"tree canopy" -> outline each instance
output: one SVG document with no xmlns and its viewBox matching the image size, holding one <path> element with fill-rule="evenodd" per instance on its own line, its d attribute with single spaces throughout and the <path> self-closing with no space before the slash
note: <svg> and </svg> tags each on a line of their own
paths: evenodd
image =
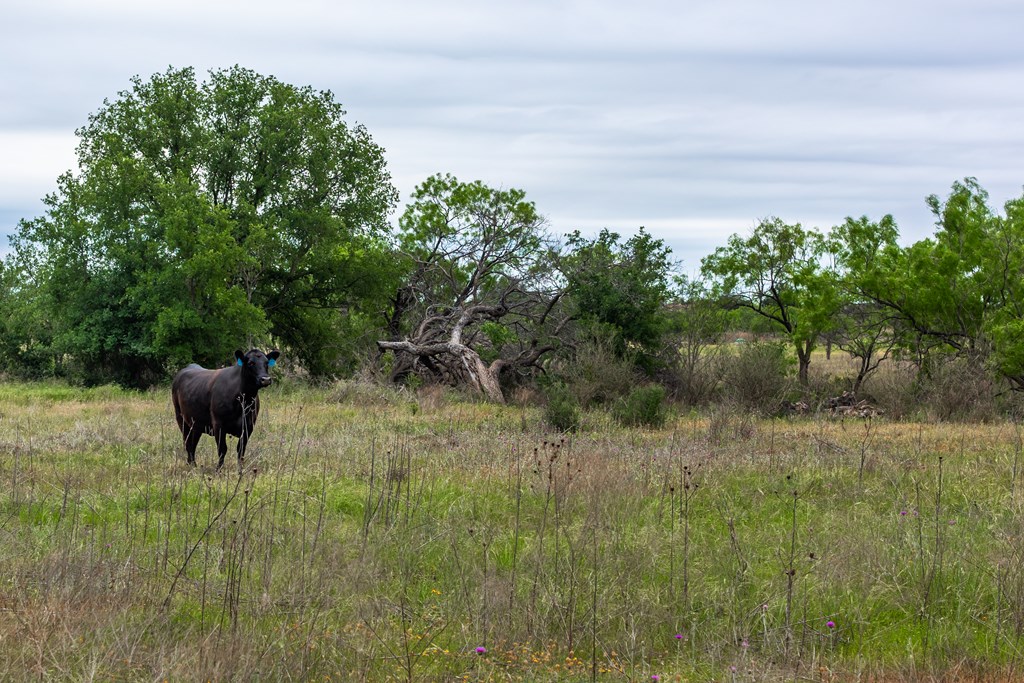
<svg viewBox="0 0 1024 683">
<path fill-rule="evenodd" d="M 112 377 L 126 384 L 142 385 L 165 376 L 168 369 L 192 361 L 217 364 L 240 345 L 269 337 L 286 346 L 315 373 L 330 374 L 343 362 L 346 338 L 360 321 L 354 305 L 384 296 L 388 283 L 387 218 L 396 201 L 382 152 L 362 126 L 345 123 L 344 112 L 331 93 L 293 86 L 239 67 L 211 72 L 208 81 L 198 82 L 192 69 L 170 69 L 146 81 L 134 77 L 131 87 L 103 105 L 78 132 L 78 168 L 60 176 L 57 191 L 45 198 L 45 216 L 23 221 L 12 241 L 16 257 L 7 265 L 23 274 L 22 291 L 52 324 L 43 340 L 53 357 L 86 376 Z"/>
<path fill-rule="evenodd" d="M 747 238 L 733 234 L 726 245 L 702 260 L 702 274 L 718 283 L 720 294 L 727 305 L 746 308 L 771 321 L 792 342 L 799 364 L 799 376 L 802 383 L 807 384 L 811 354 L 821 334 L 831 323 L 838 304 L 833 284 L 822 263 L 826 246 L 820 233 L 803 228 L 800 224 L 788 224 L 776 217 L 760 221 Z"/>
<path fill-rule="evenodd" d="M 926 200 L 936 219 L 935 234 L 903 248 L 897 244 L 898 233 L 890 216 L 874 224 L 865 218 L 847 221 L 833 230 L 832 242 L 844 285 L 857 297 L 857 301 L 877 307 L 893 337 L 893 342 L 924 366 L 933 351 L 964 358 L 989 366 L 1009 381 L 1014 388 L 1024 389 L 1024 326 L 1021 322 L 1024 310 L 1024 198 L 1010 199 L 1001 216 L 990 207 L 988 194 L 973 177 L 954 183 L 945 200 L 933 194 Z"/>
<path fill-rule="evenodd" d="M 641 227 L 636 234 L 623 241 L 619 234 L 604 228 L 594 239 L 585 239 L 578 230 L 567 237 L 567 252 L 561 261 L 575 316 L 587 323 L 601 327 L 613 333 L 620 355 L 630 344 L 649 352 L 654 352 L 670 324 L 668 305 L 673 297 L 671 276 L 674 265 L 670 258 L 671 250 Z"/>
</svg>

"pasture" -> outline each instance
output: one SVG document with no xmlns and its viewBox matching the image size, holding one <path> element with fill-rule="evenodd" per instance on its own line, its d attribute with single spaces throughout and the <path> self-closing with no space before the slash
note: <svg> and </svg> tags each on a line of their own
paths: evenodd
<svg viewBox="0 0 1024 683">
<path fill-rule="evenodd" d="M 536 407 L 482 405 L 429 389 L 414 395 L 354 384 L 314 389 L 285 382 L 262 393 L 263 408 L 240 474 L 231 447 L 223 471 L 216 471 L 213 440 L 201 441 L 195 470 L 186 465 L 167 390 L 139 393 L 44 384 L 0 385 L 0 680 L 208 681 L 251 680 L 694 681 L 1020 679 L 1024 628 L 1024 546 L 1022 428 L 1008 421 L 968 425 L 800 418 L 764 420 L 721 409 L 674 417 L 659 431 L 622 429 L 605 412 L 587 412 L 579 433 L 565 436 L 548 432 Z"/>
</svg>

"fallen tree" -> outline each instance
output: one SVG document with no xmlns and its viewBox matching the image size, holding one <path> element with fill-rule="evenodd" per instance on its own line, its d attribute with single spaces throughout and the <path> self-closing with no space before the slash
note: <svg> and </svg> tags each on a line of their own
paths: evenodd
<svg viewBox="0 0 1024 683">
<path fill-rule="evenodd" d="M 524 327 L 528 317 L 503 305 L 474 305 L 458 311 L 458 315 L 435 316 L 424 321 L 413 340 L 378 341 L 379 349 L 405 354 L 407 358 L 396 366 L 393 376 L 407 375 L 418 364 L 440 381 L 454 385 L 465 385 L 495 402 L 505 402 L 500 382 L 501 371 L 540 367 L 538 362 L 543 355 L 559 347 L 555 342 L 541 343 L 537 336 L 519 344 L 513 353 L 498 356 L 487 363 L 475 347 L 481 344 L 494 355 L 495 347 L 474 330 L 464 339 L 467 328 L 489 321 L 499 321 L 512 314 L 521 319 L 516 324 Z M 561 297 L 557 295 L 550 300 L 544 314 L 536 322 L 538 327 L 542 327 L 547 316 Z"/>
<path fill-rule="evenodd" d="M 543 230 L 544 222 L 521 190 L 494 190 L 478 182 L 462 183 L 451 176 L 432 176 L 413 192 L 413 200 L 400 220 L 400 251 L 407 264 L 406 282 L 394 295 L 387 326 L 392 339 L 378 341 L 378 349 L 396 354 L 390 376 L 397 382 L 415 373 L 449 385 L 466 387 L 496 402 L 505 402 L 500 380 L 503 373 L 538 370 L 543 356 L 561 346 L 560 336 L 568 320 L 561 307 L 565 287 L 553 268 L 555 249 Z"/>
</svg>

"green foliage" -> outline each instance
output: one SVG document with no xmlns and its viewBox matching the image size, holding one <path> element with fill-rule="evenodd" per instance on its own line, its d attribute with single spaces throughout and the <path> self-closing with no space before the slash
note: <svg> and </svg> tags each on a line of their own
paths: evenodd
<svg viewBox="0 0 1024 683">
<path fill-rule="evenodd" d="M 8 264 L 0 263 L 0 370 L 8 375 L 25 379 L 37 379 L 53 373 L 54 359 L 50 352 L 49 343 L 52 337 L 52 327 L 45 313 L 39 288 L 30 282 L 25 282 L 19 269 Z"/>
<path fill-rule="evenodd" d="M 727 313 L 712 296 L 705 283 L 699 280 L 680 278 L 678 283 L 681 300 L 680 308 L 672 314 L 672 333 L 669 337 L 668 352 L 668 376 L 673 386 L 674 396 L 691 405 L 699 405 L 708 401 L 713 396 L 720 378 L 722 363 L 721 341 L 729 322 Z"/>
<path fill-rule="evenodd" d="M 670 249 L 641 228 L 637 234 L 622 242 L 619 234 L 605 229 L 594 240 L 585 240 L 577 230 L 567 237 L 568 254 L 563 258 L 562 264 L 574 310 L 580 319 L 612 331 L 619 344 L 617 350 L 621 356 L 631 344 L 650 352 L 656 350 L 670 325 L 666 307 L 672 298 Z"/>
<path fill-rule="evenodd" d="M 499 357 L 502 349 L 505 345 L 516 342 L 516 332 L 511 328 L 494 321 L 486 321 L 480 324 L 480 331 L 488 341 L 488 345 L 480 350 L 481 357 L 487 362 L 491 362 Z"/>
<path fill-rule="evenodd" d="M 973 177 L 954 183 L 945 201 L 932 194 L 927 201 L 937 221 L 934 235 L 903 248 L 896 244 L 897 229 L 888 215 L 878 223 L 850 219 L 834 230 L 832 244 L 845 286 L 863 302 L 870 302 L 882 308 L 886 316 L 883 323 L 891 329 L 898 347 L 927 372 L 931 353 L 952 353 L 996 370 L 1016 388 L 1024 387 L 1024 345 L 1020 323 L 1024 310 L 1024 197 L 1006 202 L 1004 215 L 998 215 L 989 206 L 989 196 Z"/>
<path fill-rule="evenodd" d="M 574 432 L 580 427 L 581 412 L 579 403 L 574 395 L 563 382 L 552 382 L 545 389 L 546 402 L 544 412 L 544 419 L 547 424 L 562 432 Z"/>
<path fill-rule="evenodd" d="M 636 364 L 633 356 L 629 351 L 622 357 L 616 352 L 618 345 L 614 333 L 606 336 L 594 336 L 583 341 L 571 356 L 560 361 L 556 366 L 558 374 L 566 383 L 582 407 L 589 407 L 610 403 L 625 395 L 635 385 L 637 378 Z"/>
<path fill-rule="evenodd" d="M 659 428 L 665 424 L 667 417 L 666 393 L 664 387 L 654 384 L 635 388 L 630 393 L 616 402 L 612 412 L 614 418 L 621 425 L 628 427 L 637 427 L 641 426 Z"/>
<path fill-rule="evenodd" d="M 346 332 L 344 309 L 377 301 L 389 286 L 392 260 L 385 257 L 386 216 L 397 200 L 384 167 L 383 153 L 362 127 L 346 125 L 343 111 L 330 93 L 292 86 L 238 67 L 211 72 L 209 81 L 199 84 L 192 69 L 171 69 L 146 81 L 134 77 L 131 88 L 105 104 L 79 131 L 78 170 L 60 176 L 57 192 L 45 198 L 46 215 L 22 222 L 13 241 L 16 257 L 10 263 L 38 293 L 36 300 L 52 324 L 49 350 L 85 381 L 109 378 L 128 385 L 146 385 L 188 361 L 217 365 L 237 347 L 271 336 L 316 374 L 329 374 L 339 366 L 341 340 Z"/>
<path fill-rule="evenodd" d="M 726 299 L 730 306 L 746 308 L 771 321 L 779 332 L 785 334 L 795 349 L 799 364 L 799 380 L 806 385 L 811 353 L 817 344 L 820 335 L 831 326 L 840 303 L 833 277 L 821 264 L 827 243 L 817 231 L 804 229 L 800 224 L 787 224 L 777 218 L 762 220 L 747 239 L 733 234 L 725 247 L 721 247 L 702 261 L 702 272 L 705 277 L 718 283 L 720 295 Z"/>
<path fill-rule="evenodd" d="M 436 298 L 458 301 L 459 297 L 483 287 L 492 287 L 503 279 L 521 277 L 533 267 L 543 245 L 543 220 L 533 203 L 526 200 L 524 191 L 516 189 L 500 190 L 491 188 L 479 181 L 461 182 L 453 176 L 437 174 L 428 178 L 417 187 L 399 222 L 399 242 L 401 249 L 423 273 L 416 273 L 425 284 L 441 288 L 441 292 L 434 292 Z"/>
</svg>

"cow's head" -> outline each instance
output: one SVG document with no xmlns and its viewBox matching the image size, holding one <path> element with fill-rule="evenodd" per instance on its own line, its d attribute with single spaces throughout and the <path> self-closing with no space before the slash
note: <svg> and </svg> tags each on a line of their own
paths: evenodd
<svg viewBox="0 0 1024 683">
<path fill-rule="evenodd" d="M 241 367 L 244 382 L 263 388 L 272 384 L 272 379 L 269 373 L 269 368 L 273 367 L 280 354 L 277 350 L 273 350 L 266 354 L 258 349 L 253 349 L 247 352 L 236 350 L 235 355 L 237 365 Z"/>
</svg>

